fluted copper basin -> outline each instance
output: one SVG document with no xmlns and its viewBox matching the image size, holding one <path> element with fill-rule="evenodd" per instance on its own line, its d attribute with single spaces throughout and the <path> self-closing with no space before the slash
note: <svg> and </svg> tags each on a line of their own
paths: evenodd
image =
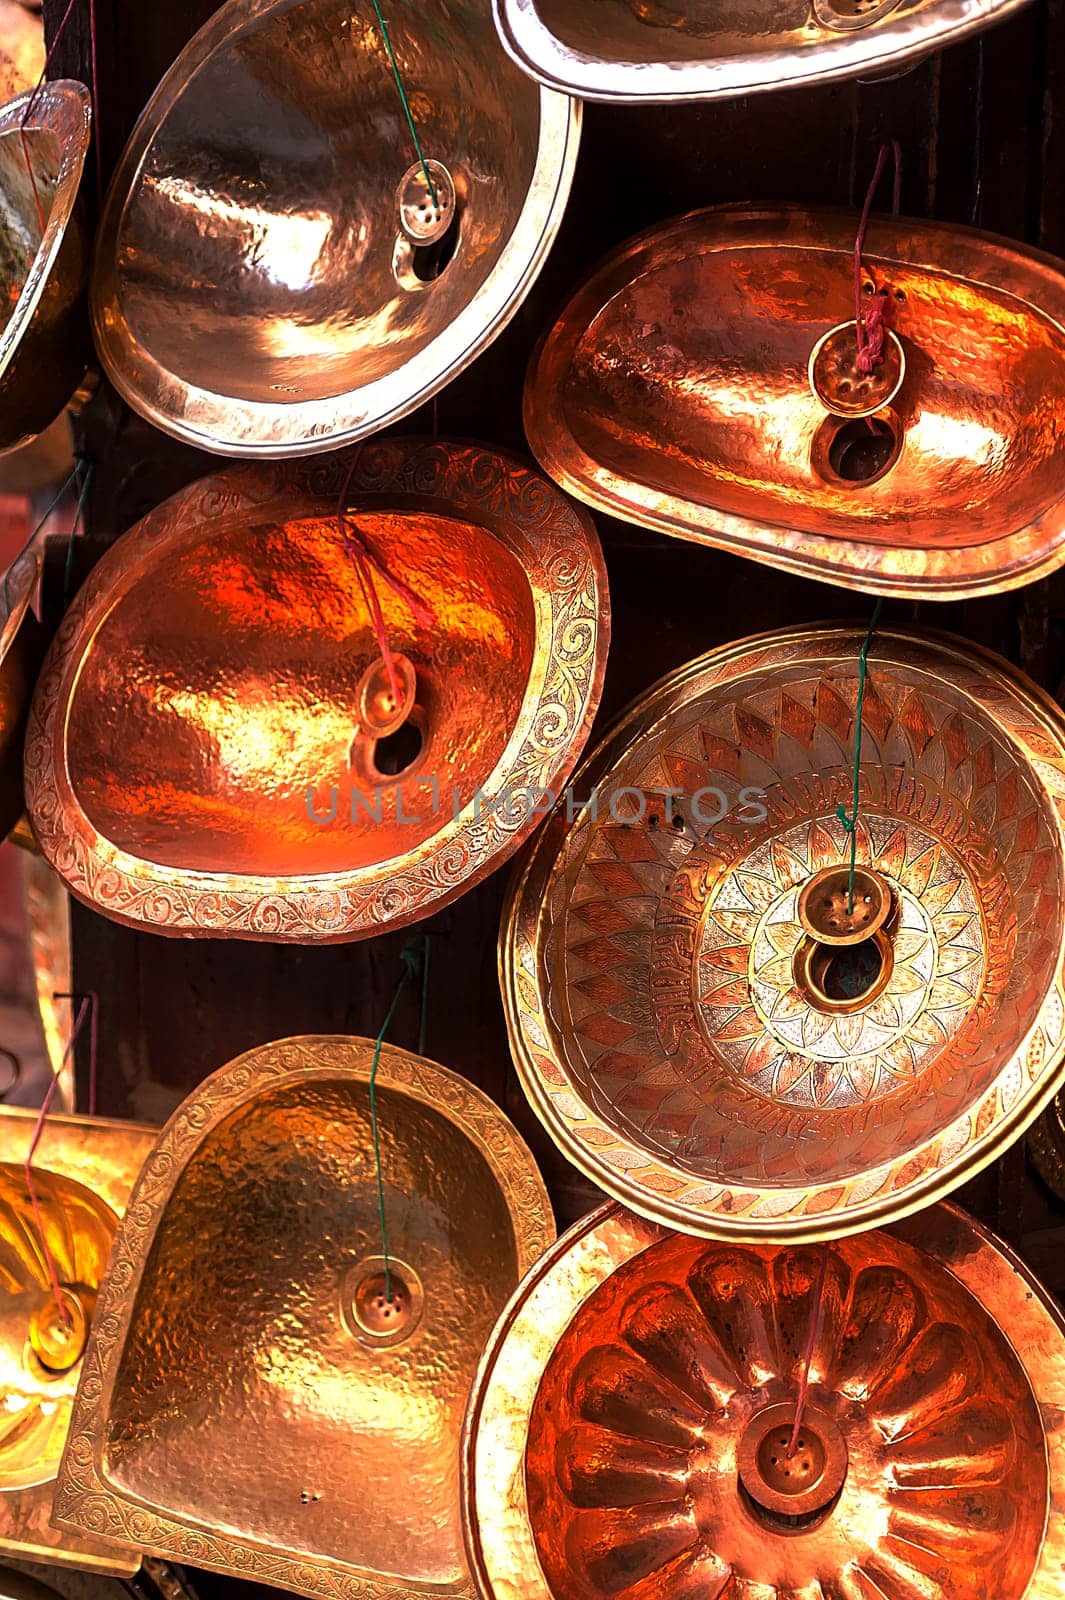
<svg viewBox="0 0 1065 1600">
<path fill-rule="evenodd" d="M 491 1327 L 520 1277 L 554 1237 L 548 1202 L 530 1153 L 502 1114 L 480 1091 L 439 1066 L 386 1045 L 381 1054 L 376 1088 L 392 1299 L 387 1297 L 369 1095 L 373 1041 L 306 1037 L 263 1046 L 215 1073 L 175 1114 L 144 1169 L 102 1296 L 89 1354 L 100 1382 L 79 1394 L 56 1510 L 61 1524 L 139 1538 L 159 1554 L 316 1595 L 366 1594 L 376 1600 L 469 1593 L 460 1522 L 459 1435 L 470 1382 Z"/>
<path fill-rule="evenodd" d="M 97 345 L 108 375 L 129 403 L 158 426 L 203 448 L 230 455 L 301 455 L 361 437 L 414 409 L 464 368 L 512 316 L 538 271 L 561 219 L 577 154 L 579 105 L 537 87 L 510 62 L 498 43 L 487 0 L 394 0 L 387 12 L 389 32 L 432 178 L 436 208 L 422 177 L 373 10 L 340 0 L 228 0 L 196 35 L 158 85 L 116 169 L 99 235 L 91 294 Z"/>
<path fill-rule="evenodd" d="M 858 869 L 883 888 L 890 915 L 863 944 L 812 936 L 803 919 L 803 891 L 826 868 L 846 865 L 848 844 L 836 807 L 851 805 L 860 630 L 826 626 L 768 634 L 714 651 L 662 680 L 622 716 L 572 781 L 575 802 L 593 798 L 596 810 L 559 807 L 540 832 L 514 881 L 500 940 L 503 988 L 515 1061 L 532 1104 L 566 1155 L 607 1191 L 651 1218 L 714 1237 L 828 1237 L 902 1216 L 971 1176 L 1024 1130 L 1061 1082 L 1065 1055 L 1065 884 L 1061 815 L 1065 799 L 1065 728 L 1059 708 L 1003 660 L 943 636 L 882 629 L 873 637 L 864 707 L 856 850 Z"/>
<path fill-rule="evenodd" d="M 12 449 L 41 433 L 62 411 L 84 376 L 90 348 L 83 303 L 87 265 L 87 244 L 75 208 L 90 132 L 89 92 L 79 83 L 62 80 L 42 86 L 26 119 L 30 94 L 21 95 L 0 108 L 0 291 L 6 310 L 0 317 L 0 451 Z"/>
<path fill-rule="evenodd" d="M 710 1244 L 651 1225 L 611 1204 L 579 1222 L 530 1273 L 492 1336 L 468 1415 L 465 1488 L 471 1559 L 484 1600 L 602 1600 L 612 1596 L 787 1600 L 805 1593 L 848 1600 L 1040 1600 L 1059 1588 L 1065 1539 L 1060 1497 L 1065 1474 L 1065 1328 L 1050 1298 L 1002 1244 L 953 1207 L 940 1206 L 889 1230 L 813 1248 Z M 791 1449 L 799 1385 L 809 1351 L 809 1379 L 800 1429 Z"/>
<path fill-rule="evenodd" d="M 539 819 L 543 789 L 559 788 L 577 758 L 598 700 L 609 628 L 602 555 L 590 520 L 543 479 L 511 459 L 473 446 L 391 440 L 362 448 L 351 484 L 349 533 L 374 568 L 390 651 L 412 671 L 413 703 L 400 726 L 383 736 L 366 686 L 388 684 L 358 569 L 335 514 L 346 465 L 247 468 L 195 484 L 152 512 L 105 555 L 76 599 L 44 669 L 27 744 L 27 806 L 42 849 L 74 893 L 115 919 L 164 931 L 303 941 L 356 938 L 427 915 L 498 865 Z"/>
<path fill-rule="evenodd" d="M 493 0 L 497 25 L 505 47 L 523 69 L 545 85 L 595 101 L 675 101 L 692 98 L 716 99 L 861 75 L 889 75 L 1020 10 L 1025 0 L 800 0 L 605 0 Z"/>
<path fill-rule="evenodd" d="M 1065 278 L 1060 262 L 995 237 L 935 223 L 874 218 L 865 248 L 866 285 L 888 291 L 893 327 L 905 357 L 905 377 L 893 400 L 869 418 L 832 415 L 813 390 L 807 368 L 816 345 L 831 329 L 854 318 L 853 212 L 716 208 L 661 225 L 624 246 L 579 289 L 530 365 L 525 394 L 526 429 L 535 454 L 558 482 L 589 504 L 644 526 L 746 555 L 809 576 L 876 593 L 950 599 L 1011 588 L 1057 568 L 1065 558 L 1062 441 L 1057 419 L 1065 398 Z"/>
<path fill-rule="evenodd" d="M 37 1119 L 36 1112 L 4 1108 L 0 1110 L 0 1549 L 23 1557 L 118 1574 L 132 1574 L 139 1563 L 130 1539 L 125 1546 L 101 1542 L 90 1530 L 76 1535 L 57 1531 L 50 1523 L 55 1482 L 68 1430 L 76 1387 L 83 1368 L 87 1330 L 108 1261 L 113 1237 L 141 1162 L 153 1145 L 154 1131 L 140 1126 L 67 1116 L 49 1116 L 33 1158 L 33 1174 L 41 1225 L 36 1221 L 24 1169 Z M 57 1274 L 66 1320 L 57 1307 L 42 1243 L 42 1227 Z"/>
</svg>

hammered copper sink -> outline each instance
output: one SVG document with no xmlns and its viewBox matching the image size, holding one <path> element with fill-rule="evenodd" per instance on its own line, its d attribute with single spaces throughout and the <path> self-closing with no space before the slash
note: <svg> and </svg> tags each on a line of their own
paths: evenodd
<svg viewBox="0 0 1065 1600">
<path fill-rule="evenodd" d="M 65 618 L 42 673 L 26 745 L 28 812 L 44 854 L 76 895 L 115 919 L 161 932 L 313 942 L 361 937 L 426 916 L 494 869 L 535 825 L 543 788 L 559 790 L 579 753 L 598 702 L 609 627 L 603 560 L 590 519 L 537 473 L 494 451 L 442 442 L 390 440 L 362 447 L 350 479 L 346 527 L 335 514 L 348 472 L 346 462 L 243 468 L 193 485 L 158 508 L 106 552 Z M 373 574 L 390 649 L 412 700 L 386 728 L 377 718 L 391 691 L 351 541 Z"/>
<path fill-rule="evenodd" d="M 337 0 L 228 0 L 198 32 L 163 78 L 130 138 L 113 178 L 97 238 L 91 306 L 98 350 L 109 377 L 127 401 L 156 425 L 201 448 L 229 455 L 285 456 L 332 448 L 403 416 L 434 394 L 490 342 L 520 304 L 550 247 L 567 199 L 579 137 L 579 103 L 537 87 L 510 62 L 497 40 L 487 0 L 395 0 L 386 8 L 389 34 L 433 181 L 432 195 L 421 173 L 372 6 Z"/>
<path fill-rule="evenodd" d="M 480 1091 L 439 1066 L 387 1046 L 382 1049 L 376 1087 L 392 1299 L 387 1297 L 368 1093 L 373 1041 L 301 1037 L 253 1050 L 210 1077 L 175 1114 L 147 1162 L 116 1246 L 87 1358 L 92 1381 L 81 1385 L 58 1494 L 58 1522 L 112 1538 L 136 1537 L 157 1553 L 307 1593 L 380 1599 L 468 1594 L 470 1587 L 461 1534 L 459 1436 L 469 1385 L 492 1326 L 521 1276 L 554 1238 L 548 1200 L 530 1154 L 504 1116 Z"/>
<path fill-rule="evenodd" d="M 868 417 L 834 415 L 815 393 L 808 368 L 819 339 L 855 317 L 853 212 L 784 207 L 707 209 L 654 228 L 616 251 L 575 294 L 530 364 L 525 397 L 525 426 L 533 451 L 556 482 L 589 504 L 626 520 L 848 587 L 897 596 L 952 599 L 1009 589 L 1056 569 L 1065 558 L 1064 449 L 1060 418 L 1065 399 L 1065 276 L 1060 262 L 1011 241 L 935 222 L 874 218 L 866 237 L 863 287 L 886 293 L 891 328 L 901 344 L 905 373 L 894 397 Z M 838 410 L 850 410 L 856 394 L 844 376 Z"/>
<path fill-rule="evenodd" d="M 1006 1247 L 953 1207 L 939 1206 L 895 1227 L 820 1247 L 712 1244 L 668 1231 L 610 1204 L 578 1223 L 530 1273 L 498 1325 L 480 1370 L 467 1419 L 464 1487 L 471 1559 L 484 1600 L 866 1600 L 1049 1600 L 1061 1594 L 1065 1540 L 1065 1329 L 1053 1302 Z M 801 1377 L 809 1365 L 800 1429 L 794 1428 Z"/>
<path fill-rule="evenodd" d="M 831 925 L 846 913 L 847 837 L 836 807 L 851 808 L 860 631 L 825 625 L 769 634 L 716 650 L 663 679 L 617 721 L 572 781 L 577 802 L 595 798 L 595 808 L 558 807 L 536 837 L 512 885 L 500 941 L 504 996 L 515 1062 L 531 1103 L 560 1147 L 593 1181 L 645 1216 L 710 1237 L 808 1239 L 842 1234 L 906 1215 L 970 1177 L 1023 1131 L 1060 1085 L 1065 1061 L 1065 859 L 1065 726 L 1054 702 L 999 658 L 941 635 L 879 629 L 869 650 L 860 769 L 855 919 L 871 914 L 858 936 Z"/>
<path fill-rule="evenodd" d="M 41 1217 L 38 1223 L 24 1170 L 37 1120 L 37 1112 L 0 1108 L 0 1550 L 29 1559 L 124 1575 L 135 1572 L 139 1559 L 130 1540 L 124 1546 L 101 1542 L 90 1533 L 60 1533 L 50 1523 L 55 1482 L 83 1364 L 87 1329 L 109 1258 L 113 1237 L 141 1162 L 154 1143 L 154 1130 L 135 1125 L 63 1115 L 49 1116 L 33 1158 L 34 1188 Z M 42 1230 L 56 1271 L 66 1322 L 56 1304 L 42 1241 Z"/>
<path fill-rule="evenodd" d="M 519 65 L 542 83 L 594 101 L 674 101 L 689 98 L 715 99 L 847 77 L 893 75 L 925 56 L 1019 11 L 1028 0 L 494 0 L 496 20 L 504 45 Z"/>
</svg>

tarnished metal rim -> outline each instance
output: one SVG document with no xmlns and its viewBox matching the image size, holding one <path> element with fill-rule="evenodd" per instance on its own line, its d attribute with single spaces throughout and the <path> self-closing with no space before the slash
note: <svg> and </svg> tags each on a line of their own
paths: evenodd
<svg viewBox="0 0 1065 1600">
<path fill-rule="evenodd" d="M 492 0 L 495 19 L 502 45 L 518 66 L 544 86 L 592 101 L 665 103 L 696 99 L 721 99 L 873 73 L 889 74 L 926 54 L 961 41 L 1020 11 L 1030 0 L 943 0 L 919 15 L 889 17 L 868 31 L 849 32 L 801 50 L 754 53 L 737 58 L 687 62 L 598 60 L 565 46 L 541 19 L 534 0 Z"/>
<path fill-rule="evenodd" d="M 536 975 L 535 933 L 542 913 L 543 884 L 561 840 L 566 818 L 557 808 L 519 862 L 509 885 L 500 931 L 499 974 L 512 1053 L 521 1084 L 534 1110 L 568 1159 L 605 1192 L 653 1222 L 711 1238 L 809 1242 L 882 1226 L 921 1210 L 985 1168 L 1033 1122 L 1065 1080 L 1065 926 L 1059 928 L 1054 980 L 1034 1022 L 979 1103 L 934 1136 L 891 1161 L 850 1178 L 767 1190 L 684 1173 L 628 1140 L 578 1093 L 552 1044 L 553 1028 Z M 616 720 L 576 772 L 571 788 L 580 796 L 592 790 L 628 744 L 635 724 L 644 734 L 703 677 L 719 685 L 773 660 L 793 662 L 818 646 L 820 656 L 854 660 L 862 633 L 837 626 L 811 625 L 807 628 L 753 636 L 705 654 L 659 681 Z M 877 637 L 936 650 L 957 685 L 971 675 L 974 657 L 999 690 L 993 706 L 1001 719 L 1005 704 L 1013 708 L 1013 725 L 1003 730 L 1028 758 L 1046 794 L 1061 850 L 1065 853 L 1065 733 L 1060 710 L 1050 697 L 994 653 L 945 633 L 884 627 Z M 684 1191 L 718 1191 L 689 1205 Z M 1003 1091 L 1015 1077 L 1020 1086 L 1006 1104 Z M 750 1213 L 768 1199 L 761 1216 Z M 847 1194 L 862 1189 L 856 1202 Z"/>
</svg>

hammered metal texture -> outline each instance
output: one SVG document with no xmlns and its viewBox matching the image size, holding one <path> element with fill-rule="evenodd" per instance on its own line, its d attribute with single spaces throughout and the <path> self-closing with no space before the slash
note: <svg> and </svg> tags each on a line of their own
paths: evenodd
<svg viewBox="0 0 1065 1600">
<path fill-rule="evenodd" d="M 423 614 L 380 575 L 376 581 L 391 647 L 415 666 L 421 751 L 406 770 L 388 777 L 376 741 L 360 732 L 359 681 L 379 656 L 369 612 L 335 514 L 347 463 L 250 467 L 196 483 L 152 512 L 104 556 L 67 613 L 42 674 L 27 740 L 27 806 L 44 853 L 75 895 L 117 920 L 163 932 L 312 942 L 358 938 L 429 915 L 498 865 L 537 822 L 542 789 L 561 788 L 583 744 L 599 697 L 609 626 L 604 567 L 591 519 L 540 476 L 510 458 L 472 446 L 391 439 L 362 447 L 350 486 L 351 524 L 366 550 L 416 597 Z"/>
<path fill-rule="evenodd" d="M 157 426 L 202 448 L 229 455 L 284 456 L 336 448 L 407 414 L 439 390 L 486 346 L 516 310 L 543 262 L 562 216 L 577 156 L 579 103 L 540 89 L 509 62 L 496 37 L 487 0 L 395 0 L 387 10 L 390 36 L 427 158 L 447 168 L 458 196 L 452 254 L 414 247 L 401 226 L 400 196 L 414 151 L 372 8 L 341 0 L 228 0 L 195 36 L 161 81 L 115 170 L 99 232 L 90 297 L 98 351 L 109 376 L 127 401 Z"/>
<path fill-rule="evenodd" d="M 159 1554 L 310 1594 L 376 1600 L 470 1592 L 460 1520 L 459 1437 L 469 1386 L 491 1328 L 520 1277 L 554 1238 L 549 1203 L 530 1153 L 500 1111 L 478 1090 L 439 1066 L 385 1045 L 377 1079 L 385 1205 L 393 1270 L 422 1296 L 420 1318 L 398 1342 L 364 1333 L 353 1316 L 362 1284 L 379 1270 L 381 1243 L 368 1091 L 373 1041 L 310 1037 L 271 1044 L 240 1058 L 209 1078 L 175 1114 L 149 1159 L 119 1235 L 87 1357 L 90 1378 L 80 1389 L 56 1505 L 60 1523 L 121 1540 L 135 1537 Z"/>
<path fill-rule="evenodd" d="M 868 285 L 888 290 L 893 323 L 905 355 L 905 378 L 891 405 L 867 422 L 834 418 L 812 392 L 807 371 L 811 353 L 825 332 L 854 316 L 853 212 L 729 207 L 698 212 L 657 227 L 621 248 L 578 290 L 533 359 L 526 382 L 525 427 L 535 455 L 561 485 L 593 506 L 643 526 L 723 548 L 811 577 L 875 593 L 950 600 L 1011 588 L 1057 568 L 1065 558 L 1062 439 L 1058 419 L 1065 396 L 1065 280 L 1061 262 L 992 236 L 931 222 L 873 218 L 864 255 Z M 890 445 L 882 464 L 848 465 L 841 453 L 859 455 L 873 426 Z"/>
<path fill-rule="evenodd" d="M 724 98 L 849 77 L 893 75 L 927 55 L 1018 12 L 1028 0 L 493 0 L 497 27 L 507 51 L 523 69 L 542 84 L 594 101 L 669 101 Z"/>
<path fill-rule="evenodd" d="M 938 1206 L 905 1224 L 820 1247 L 711 1244 L 670 1232 L 610 1205 L 578 1223 L 530 1273 L 498 1326 L 480 1371 L 467 1421 L 465 1491 L 471 1559 L 484 1600 L 597 1600 L 618 1595 L 640 1600 L 946 1600 L 1047 1600 L 1061 1593 L 1065 1464 L 1065 1329 L 1051 1299 L 1002 1244 L 953 1207 Z M 810 1349 L 809 1386 L 801 1441 L 789 1469 L 817 1480 L 824 1455 L 832 1458 L 819 1513 L 793 1518 L 762 1510 L 746 1485 L 764 1493 L 745 1443 L 766 1418 L 793 1419 L 802 1365 Z M 794 1491 L 779 1430 L 766 1474 Z M 814 1343 L 808 1340 L 823 1261 L 824 1287 Z"/>
<path fill-rule="evenodd" d="M 837 1014 L 815 1004 L 799 985 L 801 889 L 819 870 L 845 860 L 846 837 L 835 808 L 851 801 L 860 631 L 824 626 L 766 635 L 712 652 L 661 681 L 621 717 L 572 782 L 576 803 L 598 794 L 598 814 L 559 807 L 541 830 L 512 885 L 500 941 L 503 989 L 514 1056 L 530 1101 L 566 1155 L 607 1191 L 651 1218 L 714 1237 L 827 1237 L 891 1220 L 948 1191 L 996 1156 L 1037 1114 L 1060 1083 L 1065 1052 L 1062 811 L 1065 806 L 1065 727 L 1054 703 L 1003 661 L 943 636 L 882 629 L 873 638 L 864 708 L 856 858 L 886 879 L 897 907 L 889 938 L 894 958 L 886 986 Z"/>
<path fill-rule="evenodd" d="M 49 1372 L 39 1361 L 29 1338 L 33 1321 L 55 1303 L 23 1170 L 38 1113 L 3 1107 L 0 1116 L 0 1552 L 119 1575 L 132 1574 L 139 1563 L 135 1550 L 101 1542 L 88 1533 L 61 1533 L 50 1525 L 54 1486 L 83 1360 L 63 1372 Z M 62 1290 L 76 1292 L 89 1310 L 108 1263 L 113 1236 L 141 1163 L 153 1145 L 156 1131 L 136 1125 L 59 1115 L 48 1117 L 34 1159 L 35 1184 L 43 1225 Z"/>
<path fill-rule="evenodd" d="M 26 443 L 50 425 L 63 409 L 84 377 L 90 349 L 84 304 L 88 259 L 87 240 L 76 202 L 90 135 L 89 92 L 79 83 L 63 80 L 44 85 L 27 120 L 28 93 L 0 106 L 0 296 L 6 310 L 0 316 L 0 453 Z M 40 201 L 45 223 L 42 234 L 36 201 Z"/>
</svg>

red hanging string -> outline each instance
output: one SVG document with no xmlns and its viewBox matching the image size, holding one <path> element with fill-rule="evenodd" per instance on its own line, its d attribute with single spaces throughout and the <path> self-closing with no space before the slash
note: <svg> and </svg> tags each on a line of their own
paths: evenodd
<svg viewBox="0 0 1065 1600">
<path fill-rule="evenodd" d="M 810 1369 L 823 1318 L 823 1300 L 829 1252 L 827 1246 L 821 1246 L 821 1258 L 811 1315 L 808 1337 L 801 1368 L 795 1417 L 786 1455 L 789 1460 L 794 1456 L 801 1430 L 807 1399 Z"/>
<path fill-rule="evenodd" d="M 867 314 L 863 312 L 863 266 L 862 255 L 874 197 L 889 153 L 894 153 L 893 215 L 898 215 L 901 202 L 901 147 L 898 140 L 881 145 L 872 179 L 868 188 L 855 240 L 854 253 L 857 370 L 864 375 L 870 374 L 883 358 L 887 323 L 891 302 L 885 293 L 875 294 Z"/>
</svg>

